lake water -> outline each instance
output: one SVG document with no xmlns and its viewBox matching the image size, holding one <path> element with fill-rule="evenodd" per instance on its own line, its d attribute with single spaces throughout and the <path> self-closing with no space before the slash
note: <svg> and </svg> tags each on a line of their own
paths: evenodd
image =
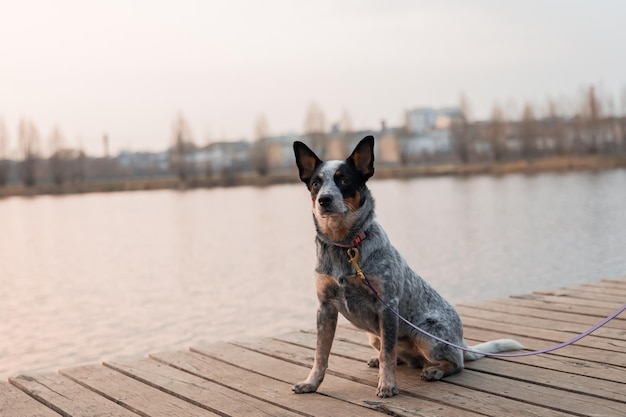
<svg viewBox="0 0 626 417">
<path fill-rule="evenodd" d="M 0 378 L 21 372 L 48 370 L 109 359 L 119 359 L 203 343 L 274 335 L 315 326 L 316 300 L 313 275 L 315 251 L 309 194 L 301 183 L 261 188 L 250 187 L 183 191 L 158 191 L 1 199 L 0 210 Z M 378 218 L 395 245 L 417 271 L 453 303 L 499 298 L 543 289 L 626 275 L 626 170 L 591 173 L 428 178 L 424 179 L 371 181 L 370 186 L 376 199 Z"/>
</svg>

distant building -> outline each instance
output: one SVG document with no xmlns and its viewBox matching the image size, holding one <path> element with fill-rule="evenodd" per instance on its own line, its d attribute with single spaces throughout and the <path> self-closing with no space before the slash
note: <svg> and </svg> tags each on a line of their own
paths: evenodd
<svg viewBox="0 0 626 417">
<path fill-rule="evenodd" d="M 453 122 L 463 117 L 460 109 L 452 107 L 447 108 L 436 109 L 432 108 L 418 108 L 406 111 L 406 129 L 409 134 L 420 135 L 426 134 L 434 130 L 448 130 Z"/>
<path fill-rule="evenodd" d="M 378 152 L 377 161 L 384 164 L 395 165 L 401 163 L 402 159 L 401 156 L 401 152 L 398 139 L 395 130 L 388 128 L 384 119 L 381 123 L 381 130 L 377 139 L 378 143 Z"/>
<path fill-rule="evenodd" d="M 430 108 L 417 108 L 412 110 L 408 110 L 406 113 L 406 126 L 408 133 L 418 135 L 426 133 L 435 128 L 437 116 L 437 110 Z"/>
<path fill-rule="evenodd" d="M 457 108 L 445 108 L 437 109 L 426 107 L 406 111 L 405 129 L 399 143 L 401 153 L 405 162 L 415 162 L 434 155 L 448 153 L 452 152 L 453 148 L 450 132 L 450 128 L 453 122 L 463 117 L 461 111 Z"/>
<path fill-rule="evenodd" d="M 219 175 L 224 173 L 249 171 L 251 168 L 251 161 L 250 154 L 251 144 L 243 140 L 232 142 L 218 142 L 212 143 L 191 153 L 189 157 L 195 166 L 198 173 L 208 175 Z"/>
<path fill-rule="evenodd" d="M 283 172 L 295 169 L 295 162 L 293 148 L 293 142 L 296 140 L 307 140 L 302 137 L 295 135 L 280 135 L 262 138 L 253 145 L 256 148 L 257 158 L 261 158 L 267 172 Z"/>
<path fill-rule="evenodd" d="M 134 152 L 122 150 L 114 159 L 119 167 L 124 171 L 132 174 L 163 173 L 167 172 L 169 164 L 168 161 L 168 152 L 164 151 L 158 152 Z"/>
</svg>

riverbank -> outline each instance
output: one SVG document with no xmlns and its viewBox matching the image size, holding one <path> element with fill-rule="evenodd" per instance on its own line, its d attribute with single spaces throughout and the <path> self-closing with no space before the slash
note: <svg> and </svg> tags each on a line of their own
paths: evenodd
<svg viewBox="0 0 626 417">
<path fill-rule="evenodd" d="M 451 175 L 463 176 L 472 175 L 504 175 L 513 173 L 534 174 L 545 172 L 598 171 L 626 167 L 626 155 L 596 155 L 586 156 L 549 157 L 530 161 L 524 160 L 501 162 L 497 163 L 485 162 L 462 164 L 441 164 L 406 166 L 376 166 L 376 179 L 399 179 Z M 281 173 L 262 176 L 251 173 L 245 173 L 238 175 L 194 179 L 182 184 L 176 177 L 131 179 L 119 179 L 92 181 L 58 186 L 54 184 L 41 184 L 34 187 L 26 187 L 20 184 L 0 187 L 0 197 L 18 196 L 57 195 L 106 192 L 137 191 L 142 190 L 205 188 L 236 186 L 265 186 L 298 182 L 296 171 L 292 173 Z"/>
</svg>

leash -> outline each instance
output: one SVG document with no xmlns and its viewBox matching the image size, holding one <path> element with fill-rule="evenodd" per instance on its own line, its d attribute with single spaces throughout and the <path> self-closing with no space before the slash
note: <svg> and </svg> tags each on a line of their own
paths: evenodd
<svg viewBox="0 0 626 417">
<path fill-rule="evenodd" d="M 563 348 L 572 344 L 589 335 L 603 326 L 618 316 L 626 310 L 626 303 L 612 314 L 591 328 L 571 339 L 565 342 L 544 349 L 527 352 L 506 354 L 498 353 L 487 353 L 478 351 L 446 341 L 413 324 L 401 315 L 387 303 L 381 297 L 362 271 L 358 263 L 359 255 L 359 250 L 355 247 L 347 248 L 348 259 L 354 268 L 358 277 L 362 279 L 366 285 L 373 293 L 383 306 L 399 318 L 403 322 L 419 332 L 437 341 L 458 349 L 468 352 L 485 356 L 504 358 L 524 357 L 548 353 Z"/>
</svg>

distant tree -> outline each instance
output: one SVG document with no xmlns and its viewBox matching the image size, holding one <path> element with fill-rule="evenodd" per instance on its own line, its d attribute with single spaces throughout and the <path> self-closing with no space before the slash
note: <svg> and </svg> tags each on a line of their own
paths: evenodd
<svg viewBox="0 0 626 417">
<path fill-rule="evenodd" d="M 78 149 L 74 151 L 75 150 L 67 150 L 63 152 L 68 156 L 64 156 L 68 162 L 70 166 L 69 170 L 71 178 L 73 183 L 81 183 L 85 181 L 86 177 L 86 171 L 87 157 L 84 151 L 83 143 L 81 138 L 79 137 L 77 141 L 78 143 Z"/>
<path fill-rule="evenodd" d="M 339 128 L 341 132 L 345 134 L 347 133 L 351 133 L 353 130 L 353 121 L 351 116 L 346 109 L 342 113 L 339 123 Z"/>
<path fill-rule="evenodd" d="M 109 145 L 110 147 L 109 138 L 109 137 L 107 133 L 104 133 L 103 136 L 103 150 L 104 158 L 110 158 L 110 150 Z"/>
<path fill-rule="evenodd" d="M 491 117 L 488 123 L 486 131 L 487 138 L 486 138 L 491 148 L 493 160 L 497 162 L 502 160 L 506 152 L 506 131 L 507 127 L 502 108 L 496 103 L 492 110 Z"/>
<path fill-rule="evenodd" d="M 309 106 L 305 119 L 304 124 L 304 133 L 308 134 L 315 133 L 324 133 L 326 123 L 324 114 L 320 106 L 317 103 L 313 102 Z"/>
<path fill-rule="evenodd" d="M 316 103 L 312 102 L 307 110 L 304 123 L 304 133 L 310 137 L 313 150 L 323 159 L 325 155 L 326 129 L 326 122 L 324 114 L 320 106 Z"/>
<path fill-rule="evenodd" d="M 61 186 L 67 179 L 69 172 L 69 162 L 68 158 L 70 155 L 64 148 L 64 141 L 62 133 L 59 127 L 55 126 L 50 137 L 50 150 L 51 154 L 49 161 L 50 169 L 53 181 L 56 185 Z"/>
<path fill-rule="evenodd" d="M 172 143 L 169 154 L 169 162 L 170 170 L 183 183 L 189 180 L 193 172 L 193 164 L 191 160 L 191 154 L 195 147 L 192 139 L 189 125 L 186 119 L 179 113 L 173 125 L 173 132 Z"/>
<path fill-rule="evenodd" d="M 8 152 L 8 132 L 4 122 L 4 119 L 0 117 L 0 188 L 8 183 L 9 171 L 9 164 L 7 152 Z"/>
<path fill-rule="evenodd" d="M 264 176 L 268 174 L 270 168 L 269 165 L 269 152 L 267 139 L 269 135 L 269 125 L 266 117 L 264 114 L 260 114 L 257 118 L 255 125 L 255 141 L 252 147 L 252 156 L 251 154 L 253 168 L 259 175 Z"/>
<path fill-rule="evenodd" d="M 566 153 L 566 127 L 562 117 L 559 112 L 557 104 L 553 99 L 548 99 L 548 122 L 549 124 L 547 134 L 553 140 L 554 146 L 554 150 L 557 155 L 562 155 Z"/>
<path fill-rule="evenodd" d="M 461 94 L 459 108 L 461 113 L 460 116 L 451 121 L 450 128 L 450 137 L 454 151 L 462 163 L 465 163 L 469 162 L 473 137 L 472 127 L 470 121 L 470 106 L 464 94 Z"/>
<path fill-rule="evenodd" d="M 32 122 L 22 118 L 20 122 L 18 132 L 18 142 L 21 159 L 20 168 L 20 172 L 22 181 L 25 186 L 30 187 L 34 186 L 36 183 L 36 176 L 37 162 L 39 158 L 39 134 L 35 126 Z"/>
<path fill-rule="evenodd" d="M 600 152 L 602 129 L 601 123 L 602 113 L 602 107 L 593 86 L 590 86 L 586 92 L 581 111 L 583 127 L 587 137 L 587 152 L 593 154 Z"/>
<path fill-rule="evenodd" d="M 621 92 L 621 112 L 620 116 L 621 144 L 622 151 L 626 151 L 626 86 L 623 86 Z"/>
<path fill-rule="evenodd" d="M 523 158 L 528 160 L 532 159 L 536 156 L 537 152 L 538 123 L 535 117 L 535 113 L 531 105 L 528 102 L 524 107 L 519 127 L 518 137 L 519 137 L 521 152 Z"/>
</svg>

